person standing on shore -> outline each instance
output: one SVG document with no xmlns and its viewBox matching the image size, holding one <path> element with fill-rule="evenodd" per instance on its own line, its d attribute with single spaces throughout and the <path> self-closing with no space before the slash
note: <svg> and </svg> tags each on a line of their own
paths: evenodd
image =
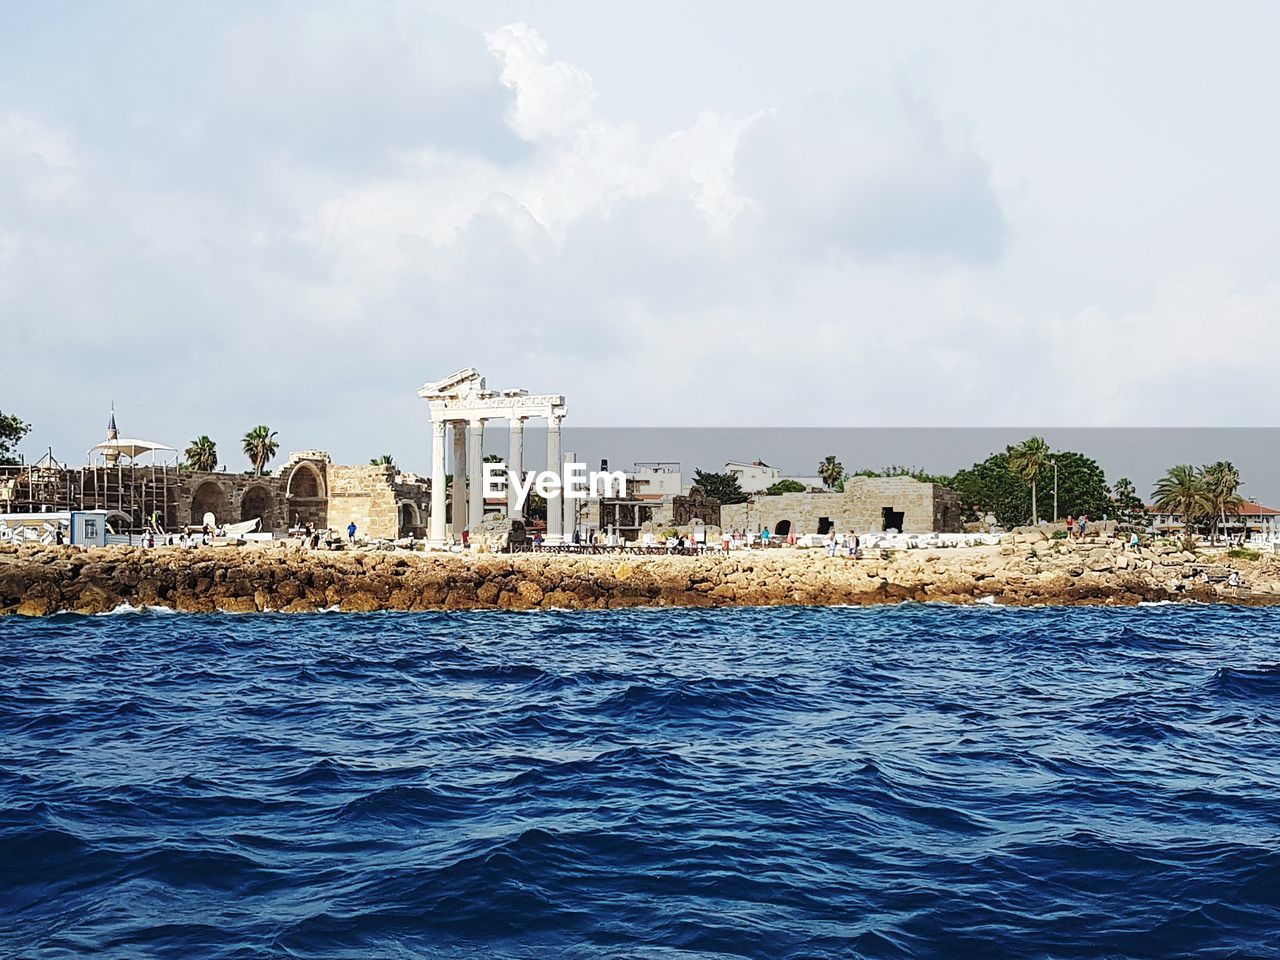
<svg viewBox="0 0 1280 960">
<path fill-rule="evenodd" d="M 349 524 L 347 531 L 349 543 L 354 544 L 357 528 L 357 526 L 353 519 Z"/>
<path fill-rule="evenodd" d="M 1088 524 L 1088 519 L 1087 515 L 1082 514 L 1078 520 L 1077 527 L 1078 534 L 1077 539 L 1082 539 L 1085 537 Z"/>
<path fill-rule="evenodd" d="M 726 528 L 722 534 L 722 539 L 723 553 L 728 554 L 730 551 L 732 544 L 732 532 Z"/>
<path fill-rule="evenodd" d="M 1069 541 L 1074 539 L 1075 525 L 1075 521 L 1073 515 L 1067 515 L 1065 522 L 1066 530 L 1066 537 Z"/>
</svg>

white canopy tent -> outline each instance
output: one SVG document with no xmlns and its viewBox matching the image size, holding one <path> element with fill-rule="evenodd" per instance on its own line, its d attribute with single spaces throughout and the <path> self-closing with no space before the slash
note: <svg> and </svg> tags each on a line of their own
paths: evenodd
<svg viewBox="0 0 1280 960">
<path fill-rule="evenodd" d="M 136 464 L 140 464 L 143 458 L 150 454 L 150 459 L 146 461 L 149 465 L 176 465 L 179 453 L 175 448 L 156 442 L 138 439 L 121 438 L 104 441 L 92 447 L 88 454 L 90 465 L 100 463 L 108 453 L 113 453 L 120 457 L 126 458 Z"/>
</svg>

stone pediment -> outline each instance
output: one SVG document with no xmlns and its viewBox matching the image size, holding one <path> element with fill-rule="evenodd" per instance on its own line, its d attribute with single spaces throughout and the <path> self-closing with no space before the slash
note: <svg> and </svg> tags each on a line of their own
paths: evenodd
<svg viewBox="0 0 1280 960">
<path fill-rule="evenodd" d="M 489 390 L 485 381 L 474 367 L 468 367 L 440 380 L 426 383 L 418 392 L 418 396 L 428 401 L 434 419 L 463 419 L 474 416 L 484 419 L 510 417 L 562 417 L 564 413 L 564 400 L 562 395 L 529 395 L 528 391 L 521 389 Z"/>
<path fill-rule="evenodd" d="M 460 399 L 466 397 L 492 396 L 495 392 L 486 390 L 485 381 L 473 366 L 458 371 L 447 377 L 437 381 L 425 383 L 418 393 L 420 397 L 431 400 L 442 399 Z"/>
</svg>

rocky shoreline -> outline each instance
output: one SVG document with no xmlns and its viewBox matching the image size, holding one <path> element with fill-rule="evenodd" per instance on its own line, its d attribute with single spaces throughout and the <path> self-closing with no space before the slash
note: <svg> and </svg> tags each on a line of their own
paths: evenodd
<svg viewBox="0 0 1280 960">
<path fill-rule="evenodd" d="M 1167 546 L 1128 553 L 1114 540 L 1072 544 L 1021 537 L 1000 547 L 906 551 L 858 558 L 828 557 L 821 551 L 768 550 L 696 557 L 538 554 L 456 556 L 370 550 L 315 552 L 277 544 L 267 548 L 83 548 L 0 544 L 0 614 L 104 613 L 122 607 L 166 607 L 183 612 L 439 610 L 518 610 L 801 605 L 865 605 L 909 601 L 1006 604 L 1127 605 L 1167 599 L 1261 605 L 1280 603 L 1280 558 L 1237 559 L 1197 556 Z M 1240 573 L 1241 587 L 1226 585 L 1230 569 Z"/>
</svg>

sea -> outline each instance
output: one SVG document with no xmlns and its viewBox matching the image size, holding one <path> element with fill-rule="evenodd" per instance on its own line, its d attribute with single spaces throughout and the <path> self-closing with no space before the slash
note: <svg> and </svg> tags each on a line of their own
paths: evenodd
<svg viewBox="0 0 1280 960">
<path fill-rule="evenodd" d="M 675 609 L 608 612 L 191 615 L 125 610 L 107 616 L 0 619 L 0 956 L 19 958 L 722 958 L 1280 957 L 1280 611 L 1219 606 L 1017 609 L 909 604 L 870 608 Z"/>
</svg>

